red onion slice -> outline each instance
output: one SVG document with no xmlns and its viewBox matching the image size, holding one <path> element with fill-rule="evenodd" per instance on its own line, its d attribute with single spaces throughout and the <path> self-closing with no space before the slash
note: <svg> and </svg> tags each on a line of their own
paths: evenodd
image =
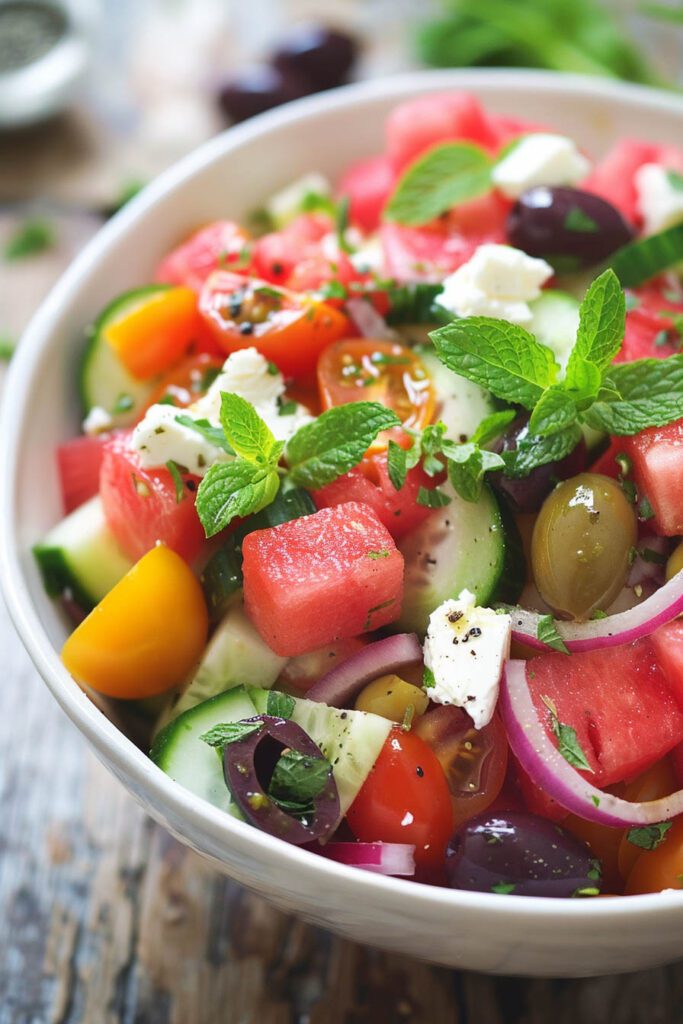
<svg viewBox="0 0 683 1024">
<path fill-rule="evenodd" d="M 386 321 L 377 311 L 368 299 L 353 297 L 346 302 L 346 309 L 359 331 L 363 337 L 377 340 L 386 339 L 394 339 L 396 335 L 389 326 Z"/>
<path fill-rule="evenodd" d="M 502 680 L 499 709 L 505 725 L 510 746 L 523 768 L 533 781 L 567 810 L 587 820 L 614 827 L 644 826 L 671 819 L 683 812 L 683 789 L 655 801 L 631 803 L 597 788 L 581 776 L 561 755 L 550 739 L 537 713 L 526 679 L 526 661 L 510 660 L 506 665 Z"/>
<path fill-rule="evenodd" d="M 644 601 L 625 611 L 599 619 L 578 623 L 555 620 L 555 626 L 560 637 L 571 652 L 578 652 L 605 648 L 629 643 L 652 633 L 659 627 L 671 621 L 683 612 L 683 570 Z M 539 613 L 513 608 L 510 613 L 512 618 L 512 636 L 519 642 L 539 650 L 548 651 L 550 647 L 538 639 L 538 625 L 542 617 Z"/>
<path fill-rule="evenodd" d="M 405 666 L 421 662 L 423 655 L 416 633 L 394 635 L 368 645 L 327 673 L 310 688 L 306 695 L 307 699 L 324 703 L 330 706 L 341 708 L 349 705 L 365 685 L 380 676 L 400 671 Z"/>
<path fill-rule="evenodd" d="M 414 845 L 395 843 L 330 842 L 316 852 L 337 862 L 379 874 L 397 876 L 413 876 L 415 872 Z"/>
</svg>

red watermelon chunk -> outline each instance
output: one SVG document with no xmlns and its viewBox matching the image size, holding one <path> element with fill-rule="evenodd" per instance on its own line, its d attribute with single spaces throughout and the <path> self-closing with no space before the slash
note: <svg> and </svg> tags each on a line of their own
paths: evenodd
<svg viewBox="0 0 683 1024">
<path fill-rule="evenodd" d="M 100 472 L 105 444 L 111 438 L 111 434 L 102 434 L 95 436 L 82 435 L 72 438 L 57 447 L 57 458 L 63 502 L 65 512 L 69 513 L 98 493 Z"/>
<path fill-rule="evenodd" d="M 296 656 L 345 638 L 376 629 L 394 620 L 400 612 L 403 583 L 403 560 L 389 533 L 369 507 L 356 502 L 349 502 L 275 527 L 250 533 L 243 543 L 244 598 L 246 611 L 268 645 L 280 656 Z"/>
<path fill-rule="evenodd" d="M 382 211 L 395 185 L 396 174 L 388 158 L 382 155 L 353 163 L 342 176 L 337 189 L 339 196 L 348 196 L 350 222 L 365 232 L 373 232 L 378 228 Z"/>
<path fill-rule="evenodd" d="M 653 427 L 631 437 L 624 437 L 622 449 L 630 456 L 633 464 L 633 475 L 641 497 L 646 496 L 655 514 L 654 525 L 658 532 L 666 536 L 677 536 L 683 533 L 683 419 L 662 427 Z"/>
<path fill-rule="evenodd" d="M 658 629 L 651 637 L 656 655 L 669 684 L 681 707 L 683 707 L 683 621 L 676 620 Z"/>
<path fill-rule="evenodd" d="M 496 149 L 498 142 L 498 133 L 492 125 L 478 100 L 467 92 L 449 92 L 422 96 L 402 103 L 393 110 L 387 119 L 385 128 L 387 153 L 394 168 L 398 173 L 427 150 L 441 143 L 451 141 L 469 141 L 489 149 Z"/>
<path fill-rule="evenodd" d="M 169 253 L 158 266 L 155 275 L 156 281 L 173 285 L 184 285 L 199 293 L 206 279 L 217 269 L 224 269 L 247 273 L 249 261 L 245 256 L 248 250 L 249 236 L 239 225 L 232 221 L 216 221 L 201 228 Z"/>
<path fill-rule="evenodd" d="M 657 284 L 651 284 L 632 291 L 634 306 L 627 311 L 625 335 L 622 347 L 616 357 L 614 362 L 627 362 L 643 358 L 665 358 L 681 351 L 681 338 L 675 322 L 667 314 L 671 313 L 679 317 L 683 314 L 683 302 L 675 301 L 671 293 L 667 288 Z"/>
<path fill-rule="evenodd" d="M 634 777 L 666 754 L 683 739 L 683 713 L 658 661 L 654 644 L 647 638 L 635 643 L 605 650 L 566 655 L 553 653 L 535 658 L 528 662 L 528 680 L 538 713 L 551 735 L 549 712 L 541 697 L 546 696 L 555 704 L 560 722 L 576 729 L 577 739 L 594 773 L 586 776 L 599 788 Z"/>
<path fill-rule="evenodd" d="M 582 184 L 582 188 L 600 196 L 619 209 L 628 220 L 638 225 L 642 224 L 642 220 L 635 183 L 635 174 L 644 164 L 657 163 L 674 171 L 683 172 L 683 150 L 673 145 L 658 145 L 634 139 L 622 138 L 614 145 L 600 162 L 595 165 L 591 173 Z"/>
</svg>

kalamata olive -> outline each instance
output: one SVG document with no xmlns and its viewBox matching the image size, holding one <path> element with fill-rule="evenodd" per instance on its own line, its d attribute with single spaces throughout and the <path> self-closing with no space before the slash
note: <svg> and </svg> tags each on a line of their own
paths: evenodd
<svg viewBox="0 0 683 1024">
<path fill-rule="evenodd" d="M 554 822 L 523 811 L 487 812 L 471 820 L 455 832 L 447 848 L 446 868 L 451 888 L 518 895 L 564 897 L 597 895 L 600 889 L 600 866 L 586 846 Z"/>
<path fill-rule="evenodd" d="M 490 473 L 489 478 L 492 487 L 506 499 L 514 512 L 536 512 L 557 482 L 575 475 L 585 468 L 586 456 L 585 443 L 583 437 L 573 451 L 560 461 L 548 463 L 535 469 L 526 477 L 517 479 L 508 476 L 502 472 Z M 506 432 L 493 448 L 498 452 L 515 450 L 519 441 L 525 438 L 528 432 L 528 414 L 522 414 L 514 420 Z"/>
<path fill-rule="evenodd" d="M 615 599 L 625 584 L 629 570 L 631 554 L 637 540 L 637 521 L 634 509 L 617 481 L 599 474 L 583 473 L 560 484 L 544 502 L 534 527 L 531 549 L 531 563 L 534 580 L 543 600 L 560 616 L 586 620 L 596 610 L 605 610 Z"/>
<path fill-rule="evenodd" d="M 305 95 L 311 91 L 306 81 L 296 75 L 288 74 L 267 65 L 253 65 L 243 69 L 220 85 L 217 92 L 218 104 L 226 116 L 233 122 L 240 122 L 267 110 Z"/>
<path fill-rule="evenodd" d="M 319 91 L 345 83 L 356 58 L 358 48 L 356 40 L 346 33 L 332 28 L 314 24 L 305 24 L 293 28 L 281 42 L 274 54 L 272 60 L 274 66 L 284 73 L 295 74 L 310 83 L 311 91 Z"/>
<path fill-rule="evenodd" d="M 508 215 L 507 230 L 510 243 L 530 255 L 543 258 L 561 272 L 589 267 L 604 260 L 619 248 L 634 239 L 634 230 L 615 207 L 600 197 L 574 188 L 540 186 L 527 190 L 517 201 Z"/>
</svg>

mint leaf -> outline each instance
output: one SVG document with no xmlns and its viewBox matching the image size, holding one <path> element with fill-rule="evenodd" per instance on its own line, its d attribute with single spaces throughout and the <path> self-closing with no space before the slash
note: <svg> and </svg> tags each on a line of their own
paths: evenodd
<svg viewBox="0 0 683 1024">
<path fill-rule="evenodd" d="M 312 489 L 320 488 L 345 473 L 358 463 L 377 436 L 381 431 L 400 425 L 400 420 L 391 410 L 378 403 L 368 402 L 352 402 L 325 410 L 315 421 L 300 428 L 286 444 L 285 455 L 290 468 L 289 479 L 294 485 Z"/>
<path fill-rule="evenodd" d="M 387 451 L 387 469 L 390 480 L 395 490 L 400 491 L 405 482 L 408 470 L 406 450 L 392 440 L 389 440 Z"/>
<path fill-rule="evenodd" d="M 562 384 L 578 407 L 582 409 L 590 405 L 601 390 L 602 373 L 597 366 L 581 356 L 577 356 L 573 359 L 571 376 L 569 382 L 565 379 Z"/>
<path fill-rule="evenodd" d="M 327 784 L 332 771 L 330 763 L 323 755 L 316 757 L 290 749 L 284 752 L 278 761 L 271 777 L 268 792 L 271 797 L 277 801 L 306 804 L 320 795 Z"/>
<path fill-rule="evenodd" d="M 175 417 L 176 422 L 189 428 L 194 430 L 212 444 L 229 454 L 236 454 L 228 442 L 222 429 L 212 425 L 208 419 L 203 419 L 195 420 L 187 414 L 180 414 Z"/>
<path fill-rule="evenodd" d="M 485 194 L 491 190 L 491 159 L 485 151 L 472 143 L 462 142 L 449 142 L 434 147 L 409 167 L 401 177 L 384 213 L 386 219 L 408 225 L 419 225 L 427 223 L 455 206 L 468 200 Z"/>
<path fill-rule="evenodd" d="M 452 444 L 444 445 L 444 452 L 447 457 L 447 465 L 449 478 L 456 492 L 466 501 L 477 502 L 481 496 L 485 473 L 492 470 L 498 470 L 504 468 L 505 463 L 500 455 L 482 448 L 471 442 L 460 445 Z"/>
<path fill-rule="evenodd" d="M 198 738 L 212 747 L 221 748 L 231 743 L 242 740 L 262 728 L 262 722 L 251 722 L 245 721 L 243 722 L 222 723 L 213 727 L 208 731 Z"/>
<path fill-rule="evenodd" d="M 506 474 L 514 478 L 522 478 L 528 476 L 533 469 L 551 462 L 559 461 L 569 454 L 576 447 L 582 436 L 580 427 L 575 424 L 551 436 L 543 437 L 530 433 L 518 435 L 515 449 L 502 452 Z"/>
<path fill-rule="evenodd" d="M 56 241 L 56 234 L 53 225 L 48 221 L 42 218 L 29 218 L 22 222 L 4 245 L 4 259 L 8 262 L 17 261 L 42 252 L 53 247 Z"/>
<path fill-rule="evenodd" d="M 430 489 L 420 486 L 416 501 L 421 506 L 434 509 L 447 506 L 451 501 L 451 497 L 437 488 Z"/>
<path fill-rule="evenodd" d="M 220 419 L 227 440 L 238 456 L 256 464 L 276 463 L 283 448 L 282 443 L 276 441 L 270 429 L 258 414 L 251 403 L 236 393 L 221 392 L 221 402 Z"/>
<path fill-rule="evenodd" d="M 491 892 L 498 894 L 513 894 L 516 888 L 516 883 L 510 883 L 501 881 L 491 885 Z"/>
<path fill-rule="evenodd" d="M 542 696 L 541 700 L 545 703 L 550 713 L 551 729 L 558 741 L 558 751 L 571 766 L 577 769 L 594 773 L 578 741 L 575 729 L 559 720 L 555 704 L 546 696 Z"/>
<path fill-rule="evenodd" d="M 635 846 L 645 850 L 654 850 L 661 844 L 672 825 L 672 821 L 666 821 L 642 827 L 635 827 L 630 829 L 627 834 L 627 840 Z"/>
<path fill-rule="evenodd" d="M 272 466 L 260 466 L 242 459 L 238 459 L 233 462 L 216 464 L 210 467 L 197 492 L 196 508 L 207 537 L 211 537 L 222 530 L 236 517 L 243 517 L 257 512 L 272 502 L 279 488 L 281 478 Z"/>
<path fill-rule="evenodd" d="M 564 230 L 580 233 L 597 233 L 600 229 L 599 224 L 583 210 L 578 206 L 571 206 L 564 218 Z"/>
<path fill-rule="evenodd" d="M 175 491 L 176 503 L 179 504 L 183 499 L 185 495 L 184 481 L 183 481 L 179 466 L 173 459 L 166 462 L 166 467 L 170 472 L 174 485 Z"/>
<path fill-rule="evenodd" d="M 569 358 L 564 382 L 568 389 L 586 390 L 585 368 L 582 372 L 582 361 L 592 364 L 600 373 L 608 367 L 622 345 L 625 328 L 625 298 L 619 281 L 613 270 L 607 268 L 589 287 L 580 306 L 577 338 Z M 592 393 L 597 394 L 597 386 Z"/>
<path fill-rule="evenodd" d="M 296 706 L 294 698 L 287 694 L 275 691 L 268 692 L 267 703 L 267 709 L 266 713 L 270 716 L 277 717 L 284 719 L 290 719 Z"/>
<path fill-rule="evenodd" d="M 546 438 L 561 432 L 572 426 L 576 422 L 577 414 L 576 404 L 571 396 L 560 386 L 555 385 L 545 391 L 534 408 L 529 421 L 529 432 Z"/>
<path fill-rule="evenodd" d="M 553 616 L 549 614 L 539 618 L 537 630 L 537 639 L 548 646 L 557 651 L 564 654 L 569 654 L 569 651 L 558 633 L 556 625 Z"/>
<path fill-rule="evenodd" d="M 517 415 L 516 409 L 508 409 L 492 413 L 481 420 L 478 426 L 473 433 L 470 439 L 470 442 L 481 445 L 485 445 L 502 434 L 507 426 L 514 420 Z"/>
<path fill-rule="evenodd" d="M 583 420 L 590 426 L 614 435 L 631 435 L 652 426 L 662 426 L 683 417 L 683 355 L 675 355 L 665 359 L 644 359 L 612 366 L 605 382 L 609 389 L 601 391 L 595 403 L 581 415 Z"/>
<path fill-rule="evenodd" d="M 436 686 L 436 682 L 434 674 L 431 668 L 425 666 L 423 672 L 423 683 L 422 681 L 423 688 L 428 689 L 432 688 Z"/>
<path fill-rule="evenodd" d="M 553 352 L 539 342 L 523 328 L 497 319 L 485 317 L 468 317 L 455 320 L 430 334 L 439 358 L 451 370 L 485 388 L 501 399 L 533 409 L 545 389 L 555 383 L 558 367 Z"/>
</svg>

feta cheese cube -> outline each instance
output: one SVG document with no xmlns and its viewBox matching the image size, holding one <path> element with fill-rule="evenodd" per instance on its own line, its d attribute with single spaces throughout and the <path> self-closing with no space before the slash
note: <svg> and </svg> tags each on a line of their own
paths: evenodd
<svg viewBox="0 0 683 1024">
<path fill-rule="evenodd" d="M 113 425 L 113 420 L 110 414 L 102 407 L 94 406 L 89 412 L 83 422 L 82 426 L 83 432 L 89 436 L 95 436 L 111 429 Z"/>
<path fill-rule="evenodd" d="M 532 133 L 522 138 L 493 168 L 492 179 L 495 186 L 508 198 L 517 199 L 527 190 L 537 185 L 555 186 L 574 185 L 586 177 L 590 169 L 590 162 L 581 154 L 573 140 L 564 136 L 546 133 Z"/>
<path fill-rule="evenodd" d="M 645 234 L 656 233 L 683 221 L 683 177 L 658 164 L 650 163 L 640 167 L 634 177 L 634 183 L 636 188 L 638 207 L 644 222 Z"/>
<path fill-rule="evenodd" d="M 424 665 L 433 675 L 433 684 L 427 691 L 431 700 L 437 703 L 461 707 L 468 713 L 477 729 L 481 729 L 490 722 L 497 703 L 501 675 L 505 661 L 510 657 L 511 619 L 510 614 L 499 614 L 494 610 L 476 606 L 474 595 L 465 589 L 456 600 L 450 599 L 444 602 L 431 614 L 424 646 Z"/>
<path fill-rule="evenodd" d="M 553 275 L 553 269 L 546 261 L 532 257 L 521 251 L 510 246 L 494 244 L 484 244 L 479 247 L 472 258 L 444 280 L 442 292 L 437 296 L 437 301 L 456 315 L 462 317 L 477 315 L 492 317 L 523 325 L 531 322 L 532 314 L 528 304 L 540 295 L 542 285 Z"/>
<path fill-rule="evenodd" d="M 199 432 L 178 422 L 176 418 L 185 411 L 168 404 L 153 404 L 147 411 L 143 418 L 134 429 L 131 441 L 132 447 L 139 452 L 142 467 L 149 468 L 161 466 L 172 460 L 195 475 L 203 476 L 211 465 L 218 461 L 226 461 L 233 457 L 205 439 Z"/>
</svg>

